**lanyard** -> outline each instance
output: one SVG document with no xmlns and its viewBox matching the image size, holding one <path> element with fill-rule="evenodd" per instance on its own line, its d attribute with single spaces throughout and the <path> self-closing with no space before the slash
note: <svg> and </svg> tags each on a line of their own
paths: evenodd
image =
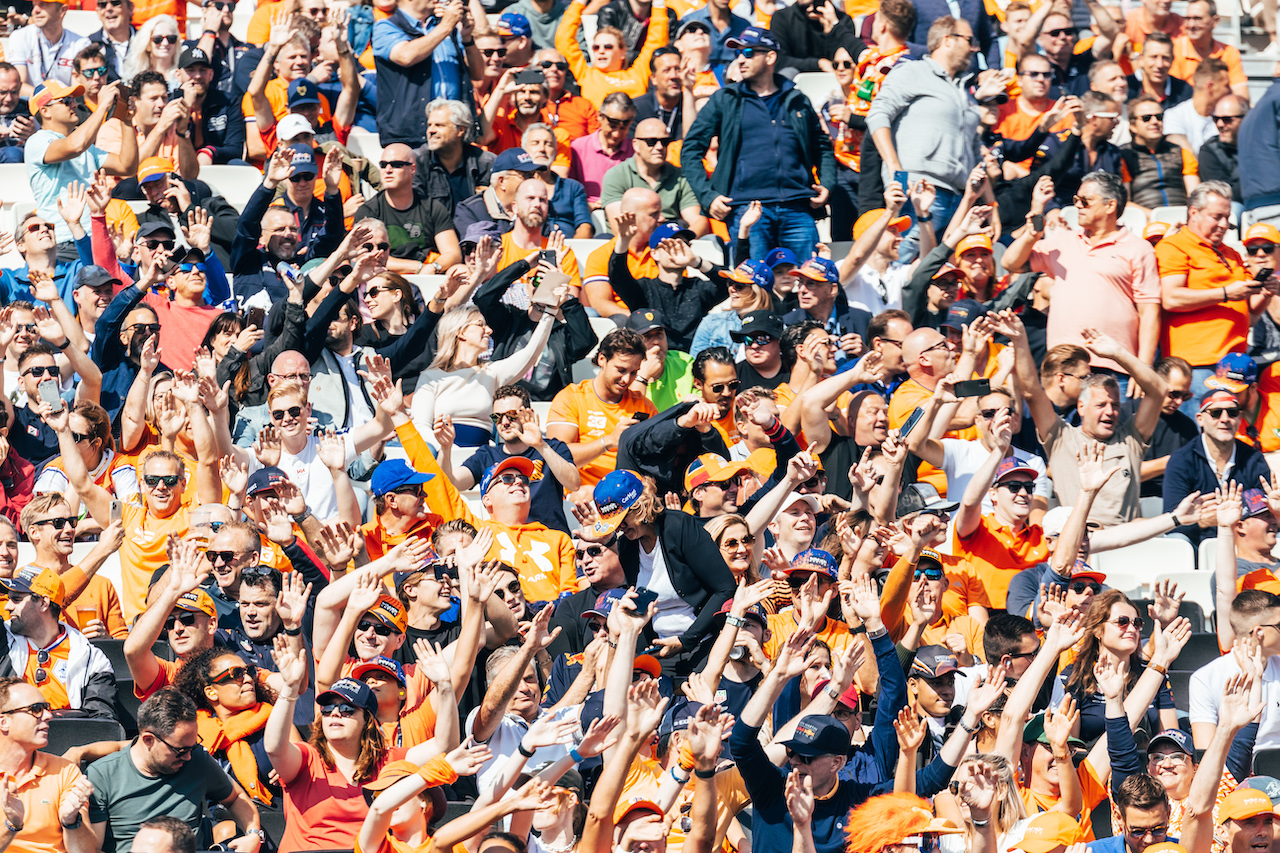
<svg viewBox="0 0 1280 853">
<path fill-rule="evenodd" d="M 46 64 L 46 56 L 43 42 L 44 42 L 43 32 L 37 31 L 36 34 L 37 46 L 40 56 L 40 62 L 41 80 L 50 79 L 50 73 L 52 69 L 56 69 L 57 63 L 61 53 L 65 46 L 67 41 L 65 32 L 56 47 L 52 60 L 52 68 Z"/>
</svg>

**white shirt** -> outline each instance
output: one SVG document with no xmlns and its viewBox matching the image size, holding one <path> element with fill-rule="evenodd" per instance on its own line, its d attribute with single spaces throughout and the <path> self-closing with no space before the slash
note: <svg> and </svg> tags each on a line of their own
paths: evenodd
<svg viewBox="0 0 1280 853">
<path fill-rule="evenodd" d="M 346 384 L 350 403 L 350 416 L 347 427 L 352 428 L 360 426 L 374 419 L 374 414 L 366 399 L 361 379 L 358 375 L 354 362 L 356 355 L 354 351 L 346 356 L 334 354 L 335 359 L 339 365 Z"/>
<path fill-rule="evenodd" d="M 1210 444 L 1202 432 L 1201 437 L 1202 444 L 1211 469 L 1217 478 L 1219 483 L 1219 487 L 1225 486 L 1236 464 L 1237 453 L 1238 445 L 1233 441 L 1231 454 L 1221 474 L 1218 472 Z"/>
<path fill-rule="evenodd" d="M 507 758 L 516 753 L 520 742 L 529 727 L 529 723 L 521 717 L 507 712 L 487 742 L 492 754 L 491 759 L 483 764 L 476 775 L 478 787 L 481 793 L 491 791 Z M 558 761 L 568 755 L 574 744 L 570 743 L 538 748 L 526 763 L 526 768 L 532 768 L 546 763 Z M 566 719 L 579 720 L 582 705 L 574 705 L 560 710 L 551 717 L 557 721 Z M 469 736 L 472 732 L 479 709 L 475 708 L 468 714 L 465 730 Z"/>
<path fill-rule="evenodd" d="M 637 584 L 657 593 L 657 612 L 653 620 L 654 629 L 660 638 L 665 639 L 681 635 L 690 628 L 695 620 L 695 614 L 692 608 L 674 589 L 662 551 L 661 540 L 657 539 L 653 551 L 647 554 L 642 543 L 639 548 L 639 568 Z"/>
<path fill-rule="evenodd" d="M 335 518 L 338 513 L 336 493 L 330 471 L 318 457 L 319 441 L 315 435 L 308 435 L 306 445 L 297 456 L 282 448 L 278 466 L 302 492 L 308 508 L 318 518 L 327 520 Z M 345 450 L 344 467 L 350 466 L 357 456 L 351 434 L 343 434 L 342 438 Z M 263 468 L 254 453 L 249 455 L 249 474 Z"/>
<path fill-rule="evenodd" d="M 32 24 L 21 28 L 11 35 L 6 50 L 6 59 L 15 66 L 25 70 L 27 82 L 34 86 L 47 79 L 53 79 L 70 86 L 74 59 L 78 52 L 89 45 L 89 40 L 64 28 L 60 39 L 55 43 L 51 43 L 42 31 Z"/>
<path fill-rule="evenodd" d="M 1219 706 L 1222 698 L 1224 684 L 1228 678 L 1241 672 L 1233 655 L 1227 654 L 1212 661 L 1192 674 L 1189 684 L 1189 718 L 1192 723 L 1217 723 Z M 1256 750 L 1280 748 L 1280 657 L 1272 656 L 1267 661 L 1262 680 L 1262 688 L 1264 708 L 1255 746 Z"/>
<path fill-rule="evenodd" d="M 890 265 L 882 275 L 864 263 L 850 282 L 843 287 L 851 307 L 864 309 L 874 315 L 886 310 L 902 308 L 902 290 L 905 284 L 910 279 L 911 265 L 894 262 Z"/>
<path fill-rule="evenodd" d="M 1191 98 L 1166 110 L 1163 124 L 1165 135 L 1184 134 L 1191 144 L 1193 154 L 1198 156 L 1202 144 L 1218 135 L 1212 116 L 1201 116 L 1195 109 Z"/>
</svg>

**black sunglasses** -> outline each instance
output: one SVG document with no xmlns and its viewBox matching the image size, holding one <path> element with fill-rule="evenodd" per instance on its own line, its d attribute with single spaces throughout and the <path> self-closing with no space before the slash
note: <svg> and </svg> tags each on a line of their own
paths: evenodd
<svg viewBox="0 0 1280 853">
<path fill-rule="evenodd" d="M 362 632 L 371 630 L 377 635 L 381 637 L 390 637 L 395 631 L 389 626 L 382 623 L 377 623 L 367 620 L 363 620 L 357 625 L 357 630 Z"/>
<path fill-rule="evenodd" d="M 386 161 L 380 161 L 379 166 L 381 169 L 394 168 L 406 168 L 409 166 L 413 165 L 413 161 L 397 160 L 390 160 Z"/>
<path fill-rule="evenodd" d="M 738 379 L 724 383 L 716 383 L 709 386 L 711 392 L 718 395 L 724 393 L 726 390 L 736 392 L 740 387 L 741 383 Z"/>
<path fill-rule="evenodd" d="M 151 40 L 153 44 L 158 45 L 167 43 L 172 45 L 178 42 L 178 35 L 156 35 L 158 36 L 153 36 Z"/>
<path fill-rule="evenodd" d="M 173 631 L 179 624 L 185 627 L 192 627 L 196 624 L 197 618 L 197 613 L 187 611 L 179 614 L 172 615 L 166 620 L 165 627 L 165 631 Z"/>
<path fill-rule="evenodd" d="M 1002 482 L 998 485 L 1005 488 L 1014 495 L 1020 491 L 1030 495 L 1034 489 L 1034 481 L 1012 481 L 1008 482 Z"/>
<path fill-rule="evenodd" d="M 300 173 L 289 176 L 288 180 L 292 183 L 297 183 L 314 181 L 316 177 L 316 173 Z"/>
<path fill-rule="evenodd" d="M 569 63 L 565 61 L 554 62 L 545 60 L 539 63 L 539 67 L 543 69 L 548 69 L 553 67 L 563 72 L 567 72 L 569 69 Z"/>
<path fill-rule="evenodd" d="M 348 703 L 329 703 L 321 706 L 320 709 L 323 716 L 331 716 L 336 713 L 338 717 L 348 718 L 353 717 L 357 710 L 356 707 Z"/>
<path fill-rule="evenodd" d="M 298 419 L 302 412 L 303 406 L 294 406 L 284 410 L 271 410 L 271 416 L 274 421 L 282 421 L 287 414 L 291 418 Z"/>
<path fill-rule="evenodd" d="M 163 483 L 167 487 L 172 488 L 176 487 L 180 479 L 180 475 L 144 475 L 144 481 L 146 485 L 153 488 Z"/>
<path fill-rule="evenodd" d="M 1072 581 L 1069 587 L 1070 591 L 1076 594 L 1082 594 L 1087 590 L 1096 595 L 1102 589 L 1101 584 L 1095 581 Z"/>
<path fill-rule="evenodd" d="M 29 375 L 38 378 L 45 376 L 46 374 L 52 378 L 59 378 L 61 374 L 60 366 L 55 365 L 50 366 L 36 366 L 30 367 L 23 371 L 23 375 Z"/>
<path fill-rule="evenodd" d="M 67 517 L 55 517 L 32 522 L 32 526 L 45 525 L 49 525 L 53 527 L 57 530 L 63 530 L 68 524 L 73 525 L 77 522 L 75 518 Z"/>
<path fill-rule="evenodd" d="M 1121 629 L 1129 628 L 1131 625 L 1136 629 L 1141 630 L 1146 621 L 1141 617 L 1120 616 L 1113 620 L 1108 620 Z"/>
<path fill-rule="evenodd" d="M 1273 243 L 1257 243 L 1246 247 L 1247 253 L 1252 255 L 1261 254 L 1271 254 L 1278 247 Z"/>
</svg>

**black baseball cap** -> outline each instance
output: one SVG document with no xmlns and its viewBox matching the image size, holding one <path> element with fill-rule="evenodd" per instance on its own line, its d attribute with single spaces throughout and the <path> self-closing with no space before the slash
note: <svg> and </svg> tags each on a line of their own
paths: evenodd
<svg viewBox="0 0 1280 853">
<path fill-rule="evenodd" d="M 851 740 L 849 732 L 845 725 L 831 715 L 806 715 L 797 725 L 793 737 L 781 744 L 799 755 L 810 758 L 829 754 L 847 756 L 851 748 Z"/>
<path fill-rule="evenodd" d="M 624 328 L 642 335 L 654 329 L 669 329 L 665 316 L 660 310 L 651 308 L 643 308 L 632 312 L 625 323 Z"/>
<path fill-rule="evenodd" d="M 95 288 L 110 283 L 118 285 L 122 284 L 121 280 L 113 276 L 101 266 L 91 265 L 81 269 L 77 274 L 73 290 L 84 286 Z"/>
<path fill-rule="evenodd" d="M 780 317 L 775 313 L 768 311 L 755 311 L 743 317 L 743 324 L 741 330 L 729 333 L 735 342 L 743 342 L 748 336 L 756 334 L 766 334 L 780 341 L 784 332 L 784 325 Z"/>
</svg>

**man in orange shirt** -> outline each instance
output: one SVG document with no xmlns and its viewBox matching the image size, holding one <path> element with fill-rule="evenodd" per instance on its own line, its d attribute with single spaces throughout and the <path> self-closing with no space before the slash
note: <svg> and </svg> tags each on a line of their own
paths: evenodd
<svg viewBox="0 0 1280 853">
<path fill-rule="evenodd" d="M 1184 21 L 1182 16 L 1171 11 L 1172 0 L 1143 0 L 1141 7 L 1128 12 L 1125 21 L 1125 33 L 1128 37 L 1134 51 L 1141 51 L 1147 36 L 1156 31 L 1162 32 L 1173 38 L 1184 34 Z"/>
<path fill-rule="evenodd" d="M 571 164 L 568 132 L 554 125 L 554 116 L 548 108 L 549 90 L 544 77 L 542 82 L 517 83 L 516 76 L 521 73 L 534 74 L 538 72 L 512 68 L 507 70 L 499 80 L 493 93 L 484 106 L 484 113 L 489 129 L 480 142 L 490 151 L 496 154 L 508 149 L 521 147 L 523 134 L 533 124 L 546 123 L 551 125 L 556 139 L 557 154 L 552 166 L 562 176 L 566 175 Z"/>
<path fill-rule="evenodd" d="M 628 244 L 628 268 L 635 279 L 656 278 L 659 270 L 651 254 L 649 243 L 653 232 L 663 220 L 661 197 L 654 190 L 642 187 L 634 187 L 625 191 L 621 197 L 619 214 L 634 213 L 635 217 L 634 232 Z M 629 314 L 628 306 L 614 293 L 608 274 L 608 263 L 613 251 L 612 243 L 607 243 L 588 254 L 584 270 L 585 303 L 603 317 Z"/>
<path fill-rule="evenodd" d="M 1205 58 L 1218 58 L 1227 65 L 1232 93 L 1245 98 L 1249 97 L 1247 76 L 1244 71 L 1239 50 L 1235 47 L 1215 40 L 1212 36 L 1219 21 L 1216 3 L 1212 0 L 1191 0 L 1186 7 L 1184 21 L 1184 33 L 1173 38 L 1174 61 L 1169 73 L 1178 79 L 1189 81 L 1198 64 Z"/>
<path fill-rule="evenodd" d="M 592 487 L 615 467 L 618 443 L 623 431 L 638 421 L 637 414 L 647 417 L 657 414 L 657 410 L 647 398 L 630 390 L 645 355 L 644 341 L 637 333 L 621 329 L 608 333 L 600 343 L 595 361 L 599 370 L 595 377 L 564 388 L 554 398 L 547 420 L 547 437 L 559 439 L 568 445 L 581 472 L 583 486 Z"/>
<path fill-rule="evenodd" d="M 1039 127 L 1050 132 L 1059 132 L 1070 128 L 1072 120 L 1070 115 L 1060 118 L 1053 124 L 1054 116 L 1048 116 L 1051 125 L 1043 127 L 1044 118 L 1056 102 L 1049 95 L 1050 88 L 1054 81 L 1054 73 L 1048 59 L 1037 53 L 1029 53 L 1019 60 L 1017 69 L 1020 94 L 999 108 L 995 131 L 1008 140 L 1022 140 L 1030 138 Z"/>
<path fill-rule="evenodd" d="M 549 192 L 545 183 L 535 178 L 531 178 L 522 182 L 517 190 L 512 207 L 513 219 L 512 230 L 502 235 L 497 270 L 501 270 L 518 261 L 528 259 L 537 252 L 548 247 L 548 238 L 542 234 L 549 210 Z M 580 293 L 582 284 L 577 260 L 571 248 L 562 247 L 557 249 L 560 270 L 570 279 L 570 285 L 574 293 Z M 536 258 L 529 261 L 533 268 L 518 281 L 522 282 L 536 274 Z"/>
<path fill-rule="evenodd" d="M 1231 213 L 1232 192 L 1230 186 L 1220 181 L 1204 181 L 1189 196 L 1186 226 L 1157 245 L 1156 254 L 1161 276 L 1162 307 L 1165 313 L 1160 345 L 1161 352 L 1186 359 L 1193 366 L 1192 398 L 1182 405 L 1182 411 L 1192 416 L 1209 390 L 1204 382 L 1214 374 L 1216 362 L 1229 352 L 1245 350 L 1251 320 L 1266 309 L 1278 288 L 1274 277 L 1267 284 L 1251 279 L 1238 252 L 1223 243 Z"/>
</svg>

